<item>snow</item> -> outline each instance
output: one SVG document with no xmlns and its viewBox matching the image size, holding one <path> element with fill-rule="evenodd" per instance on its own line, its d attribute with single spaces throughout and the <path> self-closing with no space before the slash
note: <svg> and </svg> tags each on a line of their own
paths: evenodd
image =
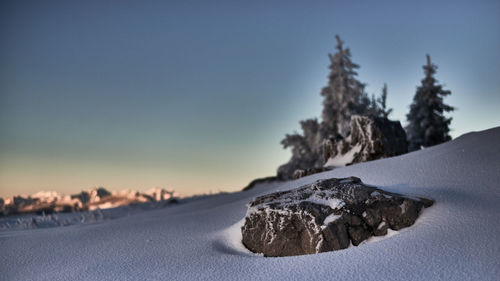
<svg viewBox="0 0 500 281">
<path fill-rule="evenodd" d="M 341 207 L 345 205 L 345 203 L 343 200 L 336 198 L 332 198 L 326 199 L 315 196 L 312 196 L 308 198 L 307 197 L 306 201 L 322 205 L 324 205 L 328 206 L 333 209 L 340 209 Z"/>
<path fill-rule="evenodd" d="M 48 198 L 52 199 L 53 198 L 60 198 L 63 196 L 58 193 L 59 192 L 53 191 L 41 191 L 36 193 L 31 196 L 33 198 L 38 198 L 43 199 Z"/>
<path fill-rule="evenodd" d="M 4 212 L 10 215 L 15 214 L 28 214 L 39 213 L 42 209 L 44 212 L 79 211 L 87 209 L 91 211 L 101 209 L 106 209 L 135 204 L 157 205 L 158 206 L 164 205 L 165 201 L 171 199 L 180 199 L 176 192 L 156 187 L 144 193 L 133 190 L 122 190 L 109 192 L 103 188 L 96 188 L 73 195 L 63 195 L 53 191 L 41 191 L 30 196 L 17 196 L 7 198 L 0 207 L 0 213 Z M 6 224 L 6 218 L 0 218 L 0 230 L 7 225 L 13 226 L 10 223 Z M 84 194 L 89 197 L 87 203 Z M 23 220 L 27 216 L 22 216 Z"/>
<path fill-rule="evenodd" d="M 396 231 L 389 228 L 387 231 L 387 234 L 384 236 L 373 236 L 362 242 L 361 243 L 360 245 L 365 245 L 369 243 L 372 243 L 379 242 L 386 239 L 394 236 L 400 233 L 398 232 L 400 231 Z"/>
<path fill-rule="evenodd" d="M 255 256 L 263 256 L 263 254 L 257 254 L 250 251 L 241 243 L 242 239 L 241 229 L 244 224 L 245 220 L 244 218 L 229 227 L 225 230 L 215 235 L 215 241 L 219 241 L 221 246 L 226 247 L 231 250 L 233 250 L 238 254 L 242 255 Z"/>
<path fill-rule="evenodd" d="M 343 167 L 352 162 L 356 154 L 360 152 L 362 147 L 361 144 L 356 144 L 354 147 L 344 154 L 339 155 L 329 159 L 328 160 L 324 165 L 324 167 Z"/>
<path fill-rule="evenodd" d="M 454 141 L 397 157 L 353 165 L 283 183 L 261 184 L 248 191 L 199 197 L 171 207 L 134 213 L 114 219 L 62 227 L 0 231 L 0 279 L 5 280 L 497 280 L 500 275 L 500 207 L 500 127 L 490 130 L 467 134 Z M 276 258 L 267 258 L 247 252 L 240 242 L 241 234 L 238 230 L 247 211 L 247 204 L 253 198 L 267 193 L 295 188 L 322 178 L 357 176 L 366 183 L 393 192 L 435 199 L 435 204 L 424 211 L 414 225 L 396 232 L 390 231 L 387 237 L 373 239 L 356 247 L 352 246 L 344 250 L 313 255 Z"/>
<path fill-rule="evenodd" d="M 323 224 L 325 227 L 330 223 L 335 221 L 341 217 L 341 215 L 330 214 L 330 215 L 326 217 L 323 223 Z"/>
</svg>

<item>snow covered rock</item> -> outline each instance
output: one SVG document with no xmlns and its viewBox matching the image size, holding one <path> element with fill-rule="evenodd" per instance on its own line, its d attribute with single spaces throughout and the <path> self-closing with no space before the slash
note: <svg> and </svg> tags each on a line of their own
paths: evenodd
<svg viewBox="0 0 500 281">
<path fill-rule="evenodd" d="M 434 201 L 422 198 L 410 198 L 364 185 L 359 178 L 351 177 L 338 179 L 334 178 L 318 181 L 292 190 L 273 193 L 256 198 L 250 203 L 242 230 L 242 242 L 251 252 L 262 253 L 266 256 L 288 256 L 319 253 L 347 248 L 351 243 L 355 246 L 372 236 L 382 236 L 386 234 L 389 228 L 395 230 L 410 226 L 416 221 L 422 208 L 431 206 Z"/>
<path fill-rule="evenodd" d="M 408 144 L 406 138 L 406 134 L 399 121 L 391 121 L 385 118 L 354 115 L 351 119 L 351 134 L 346 139 L 338 141 L 330 140 L 326 140 L 323 147 L 324 155 L 326 160 L 325 167 L 337 167 L 384 158 L 400 155 L 408 152 Z"/>
</svg>

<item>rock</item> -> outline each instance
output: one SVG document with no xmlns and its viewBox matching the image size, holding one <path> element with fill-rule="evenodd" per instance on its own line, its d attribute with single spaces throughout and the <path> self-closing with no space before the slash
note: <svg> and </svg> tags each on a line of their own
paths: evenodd
<svg viewBox="0 0 500 281">
<path fill-rule="evenodd" d="M 297 179 L 314 174 L 323 172 L 331 170 L 333 168 L 327 167 L 319 167 L 317 168 L 299 169 L 294 171 L 293 175 L 293 179 Z"/>
<path fill-rule="evenodd" d="M 294 177 L 295 172 L 298 170 L 305 170 L 317 166 L 314 158 L 307 159 L 303 158 L 292 157 L 288 162 L 278 167 L 277 173 L 277 177 L 278 179 L 283 181 L 288 180 L 292 180 Z M 322 165 L 318 166 L 321 167 Z M 317 157 L 320 158 L 322 157 Z"/>
<path fill-rule="evenodd" d="M 335 167 L 342 166 L 384 158 L 395 156 L 407 153 L 408 144 L 406 138 L 406 134 L 399 121 L 391 121 L 386 118 L 355 115 L 351 117 L 351 134 L 346 139 L 338 140 L 326 140 L 323 145 L 323 149 L 324 157 L 326 162 L 325 166 L 331 166 Z"/>
<path fill-rule="evenodd" d="M 255 187 L 256 185 L 264 183 L 278 182 L 283 180 L 280 179 L 276 176 L 269 176 L 271 177 L 258 178 L 254 180 L 251 181 L 247 186 L 242 189 L 242 191 L 246 191 L 251 189 Z"/>
<path fill-rule="evenodd" d="M 73 195 L 71 195 L 71 199 L 75 199 L 79 200 L 82 204 L 82 205 L 86 205 L 90 200 L 90 196 L 89 192 L 85 191 L 82 191 L 81 193 Z"/>
<path fill-rule="evenodd" d="M 351 178 L 318 180 L 314 183 L 292 190 L 273 193 L 256 198 L 250 203 L 242 230 L 242 242 L 251 252 L 262 253 L 266 256 L 288 256 L 310 254 L 343 249 L 347 248 L 351 243 L 356 246 L 372 236 L 386 235 L 389 228 L 396 230 L 412 225 L 418 217 L 422 208 L 432 205 L 433 200 L 418 198 L 410 198 L 397 194 L 384 191 L 377 188 L 364 185 L 359 178 Z"/>
<path fill-rule="evenodd" d="M 111 195 L 111 192 L 102 187 L 92 189 L 89 193 L 90 197 L 90 202 L 98 201 L 102 199 Z"/>
</svg>

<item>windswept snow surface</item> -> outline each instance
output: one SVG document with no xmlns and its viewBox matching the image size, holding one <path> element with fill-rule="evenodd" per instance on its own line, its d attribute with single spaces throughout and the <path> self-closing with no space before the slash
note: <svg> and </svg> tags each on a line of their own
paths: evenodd
<svg viewBox="0 0 500 281">
<path fill-rule="evenodd" d="M 291 182 L 260 185 L 248 191 L 210 196 L 168 208 L 138 213 L 134 215 L 97 223 L 41 229 L 0 232 L 0 279 L 5 280 L 310 280 L 498 280 L 500 273 L 500 152 L 500 127 L 485 131 L 467 134 L 451 142 L 402 156 L 359 164 L 302 178 Z M 425 210 L 414 226 L 403 229 L 397 235 L 343 250 L 313 255 L 277 258 L 266 258 L 248 252 L 239 242 L 239 226 L 247 210 L 247 204 L 253 197 L 276 191 L 295 188 L 322 178 L 357 176 L 367 183 L 394 192 L 434 199 L 436 204 Z"/>
</svg>

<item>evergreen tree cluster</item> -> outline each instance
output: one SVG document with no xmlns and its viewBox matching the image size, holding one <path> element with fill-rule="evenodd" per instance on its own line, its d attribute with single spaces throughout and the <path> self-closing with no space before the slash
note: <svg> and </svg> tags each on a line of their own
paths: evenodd
<svg viewBox="0 0 500 281">
<path fill-rule="evenodd" d="M 292 147 L 292 158 L 287 165 L 303 169 L 320 167 L 324 164 L 323 153 L 323 143 L 328 140 L 337 140 L 349 136 L 351 116 L 358 115 L 388 118 L 393 109 L 387 107 L 387 99 L 388 91 L 386 83 L 382 89 L 380 97 L 370 96 L 365 92 L 365 85 L 357 79 L 359 65 L 352 62 L 350 49 L 344 47 L 341 38 L 336 35 L 336 54 L 329 54 L 330 63 L 329 67 L 330 71 L 328 84 L 321 91 L 323 101 L 322 120 L 310 119 L 300 122 L 303 133 L 287 134 L 281 142 L 284 148 Z M 422 81 L 422 85 L 418 87 L 410 111 L 407 116 L 409 124 L 406 128 L 410 151 L 424 147 L 441 143 L 450 140 L 449 129 L 451 118 L 444 117 L 443 113 L 452 111 L 453 107 L 443 104 L 443 98 L 451 93 L 438 84 L 434 77 L 437 67 L 429 61 L 431 57 L 427 56 L 427 63 L 424 67 L 425 77 Z M 286 168 L 284 164 L 280 169 Z"/>
</svg>

